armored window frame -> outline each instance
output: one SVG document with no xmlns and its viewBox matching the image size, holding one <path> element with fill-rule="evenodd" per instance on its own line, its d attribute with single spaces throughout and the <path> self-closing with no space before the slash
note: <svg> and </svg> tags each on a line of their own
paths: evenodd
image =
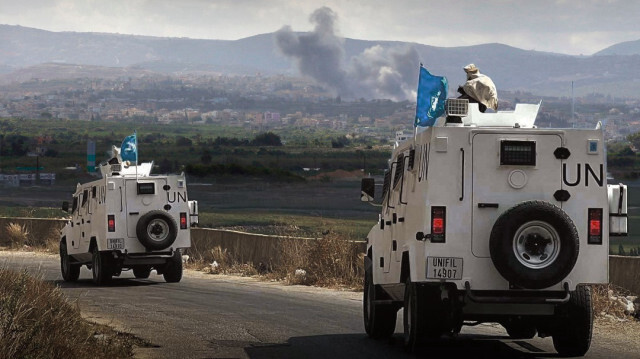
<svg viewBox="0 0 640 359">
<path fill-rule="evenodd" d="M 391 171 L 389 170 L 388 169 L 385 173 L 384 178 L 383 187 L 382 194 L 383 192 L 382 198 L 385 199 L 390 189 L 391 175 Z"/>
<path fill-rule="evenodd" d="M 403 176 L 405 166 L 404 163 L 404 153 L 402 153 L 398 155 L 396 163 L 396 167 L 394 175 L 393 185 L 394 189 L 398 184 L 399 183 Z"/>
<path fill-rule="evenodd" d="M 87 189 L 85 189 L 82 194 L 82 202 L 81 207 L 84 207 L 86 204 L 88 200 L 89 196 L 89 190 Z"/>
<path fill-rule="evenodd" d="M 154 195 L 155 193 L 155 183 L 153 182 L 138 182 L 137 185 L 137 194 L 140 195 Z"/>
<path fill-rule="evenodd" d="M 73 197 L 72 209 L 71 213 L 74 213 L 78 208 L 78 197 L 76 196 Z"/>
<path fill-rule="evenodd" d="M 536 166 L 536 141 L 510 140 L 502 140 L 500 143 L 500 165 L 534 166 Z"/>
</svg>

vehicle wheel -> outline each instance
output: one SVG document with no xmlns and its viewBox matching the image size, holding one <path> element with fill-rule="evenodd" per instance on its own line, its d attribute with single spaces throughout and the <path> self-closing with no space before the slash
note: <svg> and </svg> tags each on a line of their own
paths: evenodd
<svg viewBox="0 0 640 359">
<path fill-rule="evenodd" d="M 64 281 L 69 282 L 74 282 L 78 280 L 80 272 L 81 265 L 72 263 L 71 258 L 67 252 L 67 246 L 65 241 L 60 242 L 60 256 L 61 270 Z"/>
<path fill-rule="evenodd" d="M 405 287 L 403 311 L 404 343 L 405 348 L 408 352 L 412 352 L 416 349 L 416 344 L 421 340 L 424 335 L 424 331 L 421 326 L 425 322 L 420 318 L 422 313 L 421 313 L 420 309 L 424 308 L 421 304 L 419 292 L 420 292 L 420 288 L 414 283 L 413 284 L 408 278 Z"/>
<path fill-rule="evenodd" d="M 560 316 L 556 317 L 557 323 L 555 332 L 552 335 L 554 347 L 561 356 L 569 357 L 572 356 L 584 356 L 590 347 L 593 323 L 593 313 L 591 295 L 591 288 L 587 286 L 578 286 L 571 296 L 570 301 L 559 309 L 564 311 Z"/>
<path fill-rule="evenodd" d="M 166 248 L 173 244 L 177 236 L 177 225 L 175 221 L 170 215 L 163 211 L 155 210 L 147 213 L 140 218 L 136 226 L 136 233 L 139 240 L 148 250 L 161 250 Z"/>
<path fill-rule="evenodd" d="M 444 332 L 446 327 L 448 312 L 441 300 L 439 289 L 414 283 L 407 279 L 405 290 L 403 314 L 404 318 L 403 322 L 404 326 L 404 344 L 407 351 L 412 352 L 418 347 L 421 341 L 425 339 L 431 339 L 440 337 Z"/>
<path fill-rule="evenodd" d="M 514 319 L 503 323 L 501 323 L 507 332 L 511 339 L 531 339 L 537 334 L 537 330 L 535 326 L 528 322 L 524 320 L 518 319 Z"/>
<path fill-rule="evenodd" d="M 140 279 L 145 279 L 149 278 L 151 271 L 151 267 L 145 266 L 141 266 L 143 267 L 134 267 L 133 270 L 134 277 Z"/>
<path fill-rule="evenodd" d="M 111 264 L 111 258 L 109 258 L 109 252 L 100 252 L 95 245 L 92 252 L 92 268 L 93 282 L 98 285 L 102 285 L 108 283 L 111 279 L 113 270 Z"/>
<path fill-rule="evenodd" d="M 365 269 L 365 276 L 363 300 L 363 313 L 365 330 L 369 337 L 376 339 L 387 339 L 394 335 L 397 317 L 397 308 L 392 304 L 375 304 L 376 297 L 376 289 L 373 283 L 373 274 L 371 269 Z"/>
<path fill-rule="evenodd" d="M 176 250 L 172 258 L 168 262 L 165 266 L 163 273 L 163 276 L 166 282 L 172 283 L 176 282 L 180 282 L 183 272 L 182 257 L 180 251 Z"/>
<path fill-rule="evenodd" d="M 576 227 L 567 214 L 560 208 L 550 203 L 541 201 L 527 201 L 519 204 L 504 212 L 498 219 L 493 227 L 490 238 L 490 250 L 491 258 L 496 268 L 501 275 L 512 284 L 528 289 L 540 289 L 549 287 L 558 283 L 570 273 L 574 266 L 578 257 L 579 247 L 579 239 Z"/>
</svg>

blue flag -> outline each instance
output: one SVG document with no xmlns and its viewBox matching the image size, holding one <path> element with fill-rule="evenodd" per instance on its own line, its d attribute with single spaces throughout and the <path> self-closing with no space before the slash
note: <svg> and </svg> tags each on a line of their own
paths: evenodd
<svg viewBox="0 0 640 359">
<path fill-rule="evenodd" d="M 447 96 L 448 83 L 445 77 L 431 75 L 421 64 L 417 94 L 417 99 L 416 114 L 414 126 L 433 126 L 437 118 L 443 115 L 445 111 L 445 104 Z"/>
<path fill-rule="evenodd" d="M 126 137 L 123 141 L 121 147 L 121 154 L 122 161 L 126 161 L 135 162 L 137 165 L 138 158 L 137 139 L 137 135 L 135 131 L 132 135 Z"/>
</svg>

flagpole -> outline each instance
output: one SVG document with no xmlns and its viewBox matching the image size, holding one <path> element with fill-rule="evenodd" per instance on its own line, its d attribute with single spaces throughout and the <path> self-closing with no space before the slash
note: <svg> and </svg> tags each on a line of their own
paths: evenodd
<svg viewBox="0 0 640 359">
<path fill-rule="evenodd" d="M 134 130 L 134 137 L 135 145 L 136 153 L 135 151 L 136 159 L 135 157 L 136 175 L 136 184 L 138 181 L 138 145 L 137 134 L 137 130 Z"/>
<path fill-rule="evenodd" d="M 417 109 L 418 103 L 416 103 L 416 117 L 414 120 L 414 129 L 413 144 L 414 150 L 415 148 L 415 146 L 417 134 L 417 127 L 418 129 L 417 122 Z M 419 75 L 420 73 L 424 63 L 420 62 L 419 71 Z M 418 87 L 419 89 L 419 85 L 418 83 Z"/>
</svg>

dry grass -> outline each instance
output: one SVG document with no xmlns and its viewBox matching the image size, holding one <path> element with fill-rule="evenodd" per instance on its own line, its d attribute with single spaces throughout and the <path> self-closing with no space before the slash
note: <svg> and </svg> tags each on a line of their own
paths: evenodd
<svg viewBox="0 0 640 359">
<path fill-rule="evenodd" d="M 595 314 L 594 327 L 594 335 L 600 338 L 602 342 L 606 341 L 633 350 L 640 347 L 640 321 L 636 320 L 630 313 L 625 312 L 624 307 L 617 302 L 611 299 L 610 293 L 616 297 L 628 296 L 630 293 L 622 288 L 610 284 L 608 285 L 592 285 L 592 291 L 593 309 Z"/>
<path fill-rule="evenodd" d="M 185 266 L 188 268 L 202 271 L 213 274 L 239 274 L 245 276 L 253 276 L 265 271 L 265 269 L 259 266 L 255 266 L 251 263 L 243 263 L 225 249 L 218 246 L 211 248 L 200 248 L 192 247 L 187 250 L 188 259 L 186 261 Z"/>
<path fill-rule="evenodd" d="M 12 223 L 7 224 L 6 230 L 7 240 L 10 247 L 14 249 L 21 248 L 29 243 L 29 232 L 25 225 L 21 225 L 17 223 Z"/>
<path fill-rule="evenodd" d="M 354 289 L 361 289 L 363 285 L 364 271 L 363 260 L 364 254 L 359 251 L 359 246 L 350 241 L 345 240 L 334 233 L 330 232 L 322 238 L 314 240 L 288 240 L 282 245 L 281 260 L 274 270 L 271 276 L 286 281 L 291 284 L 300 284 L 333 287 L 346 287 Z"/>
<path fill-rule="evenodd" d="M 612 284 L 606 285 L 592 285 L 592 292 L 593 310 L 596 316 L 612 318 L 620 321 L 633 320 L 633 313 L 626 312 L 624 307 L 619 302 L 611 299 L 611 296 L 618 297 L 625 297 L 631 294 L 628 291 Z"/>
<path fill-rule="evenodd" d="M 11 222 L 5 226 L 5 235 L 2 242 L 0 244 L 8 247 L 14 250 L 30 250 L 41 251 L 49 253 L 57 254 L 59 250 L 60 231 L 58 227 L 53 226 L 46 230 L 41 230 L 37 233 L 33 233 L 30 227 L 27 223 L 22 224 Z"/>
<path fill-rule="evenodd" d="M 125 335 L 107 334 L 95 331 L 95 327 L 83 320 L 78 309 L 67 302 L 60 289 L 33 277 L 26 273 L 0 269 L 0 359 L 19 358 L 129 358 L 133 356 L 131 338 Z"/>
<path fill-rule="evenodd" d="M 239 274 L 245 276 L 259 275 L 264 279 L 285 281 L 290 284 L 297 284 L 333 287 L 343 287 L 361 290 L 363 285 L 364 271 L 363 263 L 364 253 L 359 252 L 359 247 L 356 243 L 346 240 L 336 233 L 328 232 L 320 239 L 308 239 L 290 238 L 280 235 L 278 259 L 272 263 L 266 264 L 243 263 L 232 253 L 218 246 L 212 248 L 192 246 L 186 252 L 189 257 L 186 263 L 187 268 L 203 271 L 214 274 Z"/>
<path fill-rule="evenodd" d="M 38 251 L 42 251 L 47 253 L 58 254 L 59 252 L 60 235 L 60 231 L 58 228 L 52 227 L 46 235 L 33 247 Z"/>
</svg>

